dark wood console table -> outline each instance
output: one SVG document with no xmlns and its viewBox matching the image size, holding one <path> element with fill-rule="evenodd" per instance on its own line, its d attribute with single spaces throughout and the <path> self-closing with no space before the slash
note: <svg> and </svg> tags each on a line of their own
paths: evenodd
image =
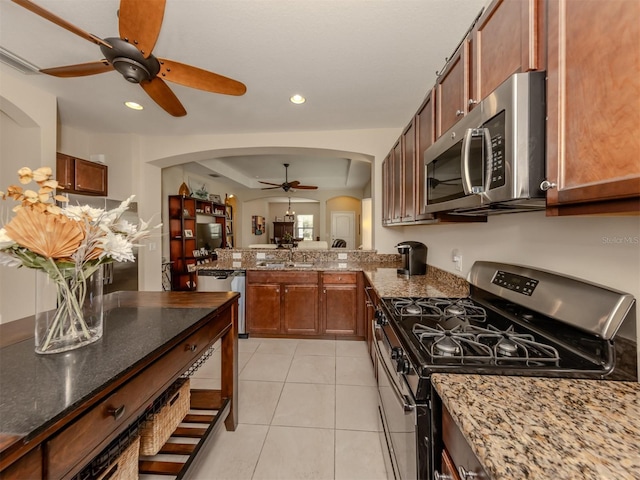
<svg viewBox="0 0 640 480">
<path fill-rule="evenodd" d="M 35 355 L 33 341 L 33 317 L 0 325 L 0 478 L 71 478 L 132 424 L 140 415 L 214 343 L 221 338 L 222 376 L 220 391 L 199 392 L 194 398 L 219 399 L 225 407 L 223 419 L 227 430 L 235 430 L 237 423 L 237 292 L 116 292 L 105 297 L 104 335 L 98 342 L 71 352 L 49 355 Z"/>
</svg>

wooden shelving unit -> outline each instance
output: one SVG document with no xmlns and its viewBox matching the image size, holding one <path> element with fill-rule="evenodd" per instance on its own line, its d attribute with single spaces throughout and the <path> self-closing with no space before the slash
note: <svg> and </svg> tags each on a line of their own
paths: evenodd
<svg viewBox="0 0 640 480">
<path fill-rule="evenodd" d="M 227 227 L 227 216 L 232 214 L 231 207 L 199 199 L 172 194 L 169 198 L 169 233 L 171 269 L 171 288 L 175 291 L 192 291 L 197 289 L 197 265 L 215 258 L 215 253 L 210 252 L 196 256 L 193 252 L 198 249 L 197 229 L 198 219 L 202 224 L 202 218 L 207 218 L 211 221 L 204 223 L 217 223 L 221 225 L 222 233 L 222 248 L 231 248 L 233 244 L 233 231 L 230 225 L 231 235 Z"/>
</svg>

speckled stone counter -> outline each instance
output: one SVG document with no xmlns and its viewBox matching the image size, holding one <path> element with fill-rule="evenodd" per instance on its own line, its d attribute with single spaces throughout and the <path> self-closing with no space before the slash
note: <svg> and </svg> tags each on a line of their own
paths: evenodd
<svg viewBox="0 0 640 480">
<path fill-rule="evenodd" d="M 466 297 L 469 293 L 468 282 L 463 278 L 432 266 L 428 266 L 426 275 L 406 276 L 397 274 L 397 268 L 401 267 L 400 256 L 395 254 L 378 254 L 374 251 L 344 250 L 340 249 L 324 250 L 295 250 L 280 249 L 268 250 L 239 249 L 235 250 L 217 250 L 219 260 L 199 266 L 200 270 L 271 270 L 275 268 L 262 265 L 265 261 L 278 262 L 285 262 L 283 269 L 298 271 L 363 271 L 379 297 L 407 296 L 412 297 Z M 310 266 L 298 267 L 293 264 L 299 262 L 309 262 Z M 267 258 L 256 259 L 257 253 L 262 253 Z M 346 254 L 347 259 L 338 259 L 338 254 Z M 233 258 L 234 253 L 241 258 Z"/>
<path fill-rule="evenodd" d="M 574 480 L 640 480 L 640 383 L 479 375 L 436 374 L 431 377 L 434 386 L 477 457 L 493 480 L 535 479 Z"/>
<path fill-rule="evenodd" d="M 105 297 L 104 336 L 93 344 L 65 353 L 38 356 L 34 351 L 33 332 L 33 317 L 1 325 L 0 331 L 4 336 L 0 353 L 0 459 L 10 445 L 29 441 L 45 430 L 53 427 L 64 417 L 111 384 L 151 358 L 205 320 L 220 307 L 236 299 L 237 293 L 214 293 L 198 294 L 187 292 L 116 292 Z M 13 324 L 23 324 L 31 328 L 30 332 L 14 336 L 11 341 Z"/>
<path fill-rule="evenodd" d="M 388 267 L 364 268 L 365 274 L 380 297 L 466 297 L 469 293 L 468 283 L 465 279 L 436 268 L 429 265 L 426 275 L 403 276 L 397 274 L 397 269 Z"/>
</svg>

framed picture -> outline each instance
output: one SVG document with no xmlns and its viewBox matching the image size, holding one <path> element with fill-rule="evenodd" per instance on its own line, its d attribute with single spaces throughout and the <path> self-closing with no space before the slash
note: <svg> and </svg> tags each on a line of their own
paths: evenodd
<svg viewBox="0 0 640 480">
<path fill-rule="evenodd" d="M 209 197 L 211 202 L 218 204 L 222 204 L 220 195 L 214 194 L 210 194 Z"/>
<path fill-rule="evenodd" d="M 295 216 L 293 215 L 285 215 L 284 217 L 284 221 L 287 222 L 294 222 L 295 220 Z"/>
<path fill-rule="evenodd" d="M 193 250 L 193 252 L 192 252 L 194 257 L 197 258 L 201 256 L 201 254 L 200 250 Z"/>
<path fill-rule="evenodd" d="M 204 206 L 204 213 L 209 214 L 211 214 L 211 205 L 207 205 L 209 204 L 205 205 Z"/>
<path fill-rule="evenodd" d="M 184 237 L 187 238 L 193 238 L 193 231 L 190 229 L 185 229 L 184 232 Z"/>
<path fill-rule="evenodd" d="M 183 209 L 183 216 L 188 217 L 190 216 L 189 210 L 187 209 Z"/>
<path fill-rule="evenodd" d="M 195 272 L 197 267 L 196 266 L 195 264 L 187 264 L 187 268 L 188 272 Z"/>
</svg>

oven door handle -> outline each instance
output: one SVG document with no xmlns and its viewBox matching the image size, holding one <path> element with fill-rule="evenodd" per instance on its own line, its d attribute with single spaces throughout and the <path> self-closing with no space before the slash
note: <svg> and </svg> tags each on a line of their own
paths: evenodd
<svg viewBox="0 0 640 480">
<path fill-rule="evenodd" d="M 376 352 L 377 356 L 380 361 L 391 386 L 397 398 L 403 407 L 403 411 L 407 414 L 411 412 L 415 409 L 415 405 L 411 403 L 410 398 L 406 395 L 401 392 L 386 364 L 382 355 L 382 353 L 378 344 L 378 336 L 376 331 L 380 328 L 374 325 L 374 342 L 373 342 Z"/>
<path fill-rule="evenodd" d="M 488 128 L 470 128 L 466 130 L 462 143 L 461 150 L 461 177 L 463 189 L 465 195 L 483 195 L 486 191 L 489 185 L 491 170 L 486 164 L 487 160 L 491 161 L 492 157 L 491 137 Z M 480 166 L 483 170 L 482 173 L 483 185 L 472 185 L 471 176 L 471 156 L 470 152 L 472 143 L 474 138 L 481 138 L 483 143 L 483 149 L 482 161 Z"/>
</svg>

